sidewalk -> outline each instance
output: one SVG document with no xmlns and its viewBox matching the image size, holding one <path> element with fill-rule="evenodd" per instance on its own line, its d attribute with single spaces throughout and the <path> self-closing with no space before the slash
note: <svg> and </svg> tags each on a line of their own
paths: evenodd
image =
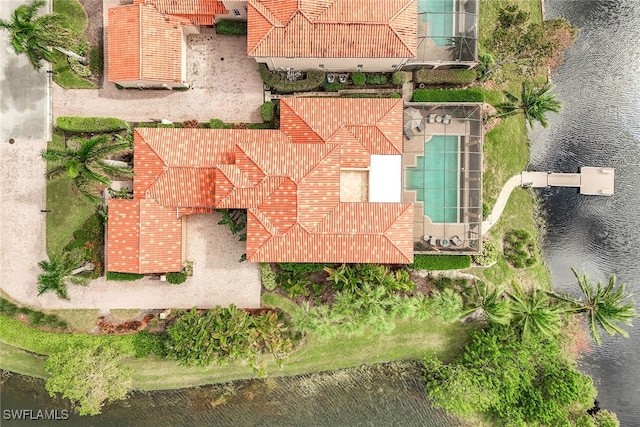
<svg viewBox="0 0 640 427">
<path fill-rule="evenodd" d="M 497 223 L 507 203 L 512 191 L 516 188 L 520 186 L 522 181 L 521 173 L 510 178 L 503 187 L 498 197 L 491 213 L 482 224 L 482 229 L 483 235 L 486 235 L 491 228 Z"/>
</svg>

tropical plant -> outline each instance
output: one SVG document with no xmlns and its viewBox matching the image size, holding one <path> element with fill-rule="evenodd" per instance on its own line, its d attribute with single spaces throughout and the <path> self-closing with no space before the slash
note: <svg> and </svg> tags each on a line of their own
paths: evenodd
<svg viewBox="0 0 640 427">
<path fill-rule="evenodd" d="M 585 299 L 578 299 L 552 292 L 550 294 L 569 304 L 568 311 L 574 313 L 584 313 L 587 317 L 592 337 L 597 344 L 601 345 L 601 339 L 598 330 L 602 329 L 611 336 L 618 334 L 628 338 L 628 333 L 619 324 L 631 325 L 631 321 L 637 316 L 632 302 L 625 302 L 631 295 L 625 293 L 625 286 L 622 284 L 616 287 L 616 276 L 612 274 L 606 286 L 598 282 L 595 288 L 584 271 L 581 275 L 573 268 L 572 270 Z"/>
<path fill-rule="evenodd" d="M 592 379 L 578 370 L 574 362 L 567 357 L 555 340 L 532 340 L 524 343 L 514 335 L 511 328 L 498 325 L 490 325 L 485 329 L 472 332 L 470 341 L 463 353 L 450 363 L 446 364 L 435 358 L 426 358 L 424 365 L 425 390 L 434 404 L 460 416 L 477 421 L 479 417 L 492 419 L 492 425 L 524 426 L 556 426 L 575 425 L 570 422 L 592 407 L 596 392 Z"/>
<path fill-rule="evenodd" d="M 52 354 L 45 363 L 45 370 L 50 376 L 47 380 L 45 386 L 52 397 L 59 393 L 73 401 L 77 406 L 77 410 L 80 415 L 95 415 L 100 413 L 101 408 L 104 403 L 124 399 L 132 383 L 130 372 L 122 367 L 123 356 L 116 349 L 105 346 L 94 348 L 70 348 L 64 351 Z"/>
<path fill-rule="evenodd" d="M 42 60 L 52 63 L 55 61 L 52 49 L 56 49 L 77 59 L 82 58 L 64 48 L 72 45 L 73 37 L 70 31 L 63 26 L 63 16 L 53 13 L 38 16 L 38 11 L 47 3 L 43 0 L 34 0 L 32 3 L 20 6 L 15 9 L 10 20 L 0 20 L 0 27 L 10 32 L 10 43 L 16 54 L 25 54 L 36 71 L 40 69 Z"/>
<path fill-rule="evenodd" d="M 462 298 L 460 295 L 450 288 L 446 288 L 442 292 L 438 291 L 433 292 L 432 299 L 432 306 L 435 316 L 442 321 L 449 323 L 454 321 L 460 318 L 462 314 L 462 309 L 463 305 Z"/>
<path fill-rule="evenodd" d="M 48 292 L 55 292 L 57 296 L 63 299 L 68 299 L 67 288 L 68 284 L 83 285 L 88 284 L 88 279 L 84 277 L 72 275 L 72 271 L 80 264 L 80 260 L 65 252 L 63 254 L 51 257 L 49 261 L 44 260 L 39 262 L 38 265 L 43 271 L 37 278 L 38 288 L 38 295 Z"/>
<path fill-rule="evenodd" d="M 467 296 L 467 302 L 471 307 L 462 313 L 463 316 L 476 312 L 481 311 L 486 318 L 491 322 L 505 325 L 509 324 L 512 316 L 508 300 L 503 297 L 503 290 L 500 286 L 491 288 L 482 281 L 477 280 L 474 285 L 470 287 L 471 291 Z"/>
<path fill-rule="evenodd" d="M 239 235 L 239 241 L 245 241 L 247 236 L 246 232 L 247 214 L 246 209 L 215 209 L 222 214 L 222 219 L 217 223 L 220 225 L 227 225 L 229 229 L 233 235 Z"/>
<path fill-rule="evenodd" d="M 95 195 L 97 188 L 110 185 L 110 177 L 119 178 L 129 178 L 133 176 L 133 172 L 131 168 L 113 164 L 109 162 L 109 158 L 129 152 L 131 148 L 127 141 L 115 141 L 106 135 L 102 135 L 88 139 L 80 140 L 76 146 L 59 149 L 49 148 L 41 152 L 42 158 L 50 162 L 52 166 L 47 173 L 48 178 L 56 177 L 66 172 L 72 179 L 74 187 L 91 202 L 96 203 L 101 199 Z"/>
<path fill-rule="evenodd" d="M 548 127 L 546 115 L 549 112 L 559 112 L 561 105 L 560 101 L 556 100 L 556 95 L 549 93 L 552 89 L 552 85 L 548 83 L 540 87 L 536 87 L 530 82 L 523 82 L 521 88 L 520 94 L 515 94 L 508 91 L 503 91 L 508 101 L 498 106 L 499 113 L 497 117 L 504 117 L 522 113 L 530 126 L 532 129 L 535 121 L 539 122 L 544 128 Z"/>
<path fill-rule="evenodd" d="M 561 322 L 560 309 L 552 305 L 552 301 L 547 293 L 539 290 L 534 287 L 528 295 L 518 283 L 513 283 L 513 292 L 506 292 L 511 300 L 511 310 L 515 323 L 521 328 L 521 336 L 523 341 L 528 341 L 537 336 L 552 338 L 556 336 L 560 330 Z"/>
</svg>

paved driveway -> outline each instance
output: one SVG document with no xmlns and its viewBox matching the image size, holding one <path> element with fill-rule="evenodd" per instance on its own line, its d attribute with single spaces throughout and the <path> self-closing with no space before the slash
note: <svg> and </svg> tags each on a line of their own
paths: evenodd
<svg viewBox="0 0 640 427">
<path fill-rule="evenodd" d="M 167 119 L 177 122 L 193 119 L 204 122 L 216 117 L 226 122 L 241 122 L 256 123 L 261 122 L 260 107 L 263 101 L 263 84 L 258 71 L 257 62 L 246 55 L 246 37 L 238 36 L 216 36 L 214 29 L 202 28 L 202 34 L 189 36 L 187 60 L 188 80 L 193 87 L 189 91 L 116 89 L 114 84 L 105 82 L 103 88 L 95 90 L 87 89 L 65 90 L 53 84 L 53 118 L 67 115 L 116 117 L 131 121 L 147 121 Z"/>
</svg>

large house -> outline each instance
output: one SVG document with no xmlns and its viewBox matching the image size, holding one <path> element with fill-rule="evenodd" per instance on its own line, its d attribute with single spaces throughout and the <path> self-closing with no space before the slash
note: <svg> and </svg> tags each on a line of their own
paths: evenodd
<svg viewBox="0 0 640 427">
<path fill-rule="evenodd" d="M 132 200 L 110 200 L 107 239 L 107 271 L 142 273 L 179 271 L 185 259 L 185 228 L 190 214 L 211 212 L 216 208 L 248 209 L 246 259 L 255 262 L 321 262 L 412 263 L 414 244 L 413 228 L 414 218 L 413 203 L 402 202 L 403 103 L 399 99 L 347 99 L 291 98 L 281 100 L 281 126 L 279 130 L 138 128 L 134 132 L 134 196 Z"/>
<path fill-rule="evenodd" d="M 186 72 L 187 35 L 199 33 L 201 26 L 211 26 L 222 20 L 248 20 L 247 54 L 272 70 L 308 70 L 389 72 L 402 69 L 431 68 L 473 68 L 477 63 L 477 44 L 478 0 L 260 0 L 238 1 L 214 0 L 134 0 L 132 4 L 108 9 L 107 44 L 107 72 L 109 81 L 124 87 L 188 87 Z"/>
</svg>

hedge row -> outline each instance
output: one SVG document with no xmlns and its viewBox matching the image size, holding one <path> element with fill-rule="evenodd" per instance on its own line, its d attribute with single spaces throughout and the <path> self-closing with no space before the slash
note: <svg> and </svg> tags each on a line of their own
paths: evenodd
<svg viewBox="0 0 640 427">
<path fill-rule="evenodd" d="M 471 264 L 471 257 L 467 255 L 435 255 L 415 254 L 413 263 L 408 267 L 417 270 L 451 270 L 468 268 Z"/>
<path fill-rule="evenodd" d="M 215 28 L 217 34 L 230 35 L 247 35 L 247 21 L 240 21 L 222 20 L 224 21 L 217 22 Z"/>
<path fill-rule="evenodd" d="M 265 101 L 261 106 L 261 115 L 264 122 L 271 122 L 275 117 L 275 106 L 273 102 L 271 101 Z"/>
<path fill-rule="evenodd" d="M 441 89 L 416 89 L 413 94 L 412 101 L 417 102 L 484 102 L 485 98 L 484 90 L 478 89 L 445 90 Z"/>
<path fill-rule="evenodd" d="M 25 307 L 18 306 L 5 299 L 0 297 L 0 313 L 14 318 L 22 314 L 26 315 L 30 325 L 35 327 L 46 326 L 63 330 L 66 330 L 68 326 L 66 322 L 55 314 L 48 314 Z"/>
<path fill-rule="evenodd" d="M 91 133 L 112 132 L 127 129 L 127 123 L 123 120 L 117 118 L 99 117 L 62 116 L 57 118 L 56 124 L 57 128 L 63 131 L 82 133 L 86 132 Z"/>
<path fill-rule="evenodd" d="M 293 81 L 281 80 L 279 73 L 272 73 L 264 63 L 259 63 L 259 71 L 264 83 L 275 91 L 281 93 L 289 93 L 307 91 L 311 91 L 316 89 L 321 86 L 325 78 L 325 73 L 321 71 L 306 71 L 306 79 Z"/>
<path fill-rule="evenodd" d="M 444 84 L 459 85 L 464 85 L 471 84 L 476 78 L 476 71 L 469 69 L 436 70 L 429 69 L 420 69 L 415 72 L 414 79 L 415 82 L 429 85 L 440 85 Z"/>
<path fill-rule="evenodd" d="M 106 278 L 107 280 L 118 281 L 134 281 L 142 279 L 145 276 L 142 274 L 129 273 L 113 272 L 107 272 L 106 274 Z"/>
</svg>

